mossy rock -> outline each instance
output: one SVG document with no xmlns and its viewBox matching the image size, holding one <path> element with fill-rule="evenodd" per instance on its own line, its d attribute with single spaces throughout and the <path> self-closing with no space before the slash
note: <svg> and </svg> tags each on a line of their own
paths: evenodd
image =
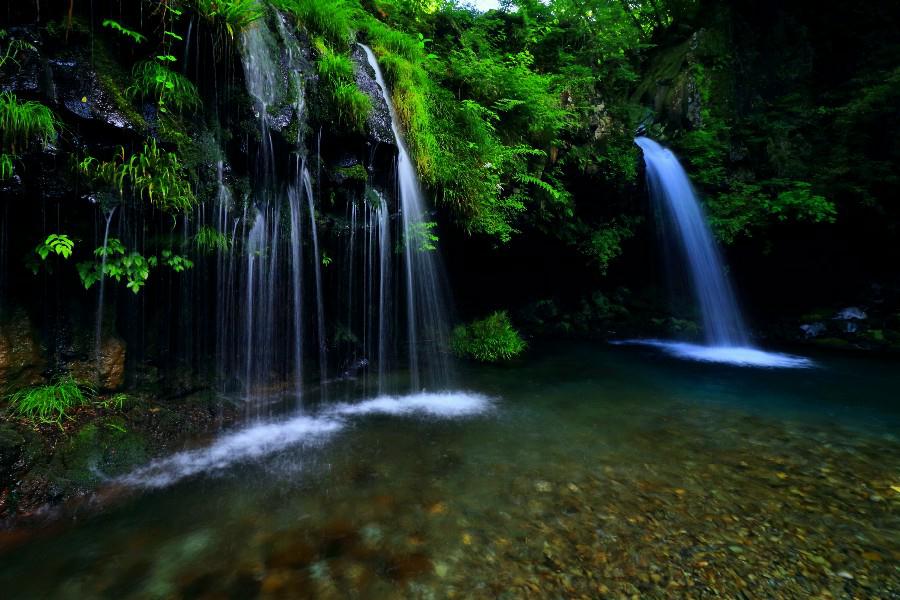
<svg viewBox="0 0 900 600">
<path fill-rule="evenodd" d="M 147 444 L 143 437 L 139 434 L 129 431 L 124 420 L 118 417 L 111 417 L 99 422 L 85 425 L 68 439 L 53 458 L 48 468 L 48 476 L 51 481 L 64 488 L 78 488 L 95 486 L 107 478 L 121 475 L 148 459 Z"/>
</svg>

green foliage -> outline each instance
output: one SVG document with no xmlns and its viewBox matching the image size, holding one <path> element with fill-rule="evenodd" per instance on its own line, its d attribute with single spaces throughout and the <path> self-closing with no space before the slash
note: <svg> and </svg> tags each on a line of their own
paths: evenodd
<svg viewBox="0 0 900 600">
<path fill-rule="evenodd" d="M 66 234 L 51 234 L 40 244 L 35 248 L 35 252 L 42 260 L 46 260 L 51 253 L 61 256 L 67 260 L 72 254 L 75 243 Z"/>
<path fill-rule="evenodd" d="M 199 228 L 193 239 L 194 246 L 203 254 L 213 254 L 220 251 L 227 251 L 231 245 L 231 241 L 228 237 L 209 226 L 204 225 Z"/>
<path fill-rule="evenodd" d="M 371 100 L 367 95 L 358 89 L 355 80 L 355 71 L 353 63 L 348 56 L 334 51 L 321 39 L 317 39 L 316 46 L 318 57 L 316 64 L 322 86 L 322 90 L 326 97 L 324 104 L 326 110 L 332 113 L 331 118 L 339 123 L 356 131 L 364 131 L 368 117 L 372 109 Z"/>
<path fill-rule="evenodd" d="M 62 420 L 71 419 L 69 412 L 74 408 L 86 404 L 95 393 L 91 387 L 79 383 L 68 376 L 59 379 L 52 384 L 28 388 L 15 392 L 7 397 L 12 414 L 38 424 L 54 424 L 62 428 Z"/>
<path fill-rule="evenodd" d="M 14 152 L 18 146 L 26 146 L 31 142 L 36 141 L 45 146 L 57 136 L 57 121 L 51 110 L 41 103 L 34 101 L 20 102 L 15 95 L 9 92 L 1 92 L 0 97 L 0 139 L 5 148 L 10 148 Z"/>
<path fill-rule="evenodd" d="M 179 273 L 194 267 L 193 262 L 184 256 L 178 255 L 167 249 L 162 250 L 159 257 L 155 256 L 146 257 L 135 251 L 127 252 L 125 246 L 117 238 L 110 238 L 105 246 L 95 249 L 94 254 L 97 260 L 81 262 L 76 266 L 85 289 L 89 289 L 103 277 L 109 277 L 118 282 L 125 281 L 127 287 L 135 294 L 139 293 L 149 278 L 152 269 L 162 264 Z"/>
<path fill-rule="evenodd" d="M 119 153 L 110 161 L 101 161 L 89 155 L 78 164 L 78 170 L 95 186 L 117 192 L 121 197 L 128 188 L 136 198 L 145 198 L 160 209 L 171 212 L 185 211 L 193 207 L 197 200 L 187 177 L 186 169 L 175 153 L 160 149 L 153 138 L 144 143 L 143 151 L 126 157 L 123 147 L 119 149 Z"/>
<path fill-rule="evenodd" d="M 111 19 L 107 19 L 102 22 L 102 26 L 110 28 L 126 37 L 130 38 L 135 43 L 141 43 L 146 40 L 146 36 L 136 31 L 131 30 L 123 26 L 117 21 Z"/>
<path fill-rule="evenodd" d="M 17 39 L 9 42 L 0 52 L 0 70 L 7 64 L 12 63 L 19 64 L 16 58 L 20 52 L 28 50 L 31 51 L 36 51 L 35 46 L 27 42 Z M 0 29 L 0 41 L 4 40 L 8 34 L 6 30 Z"/>
<path fill-rule="evenodd" d="M 439 238 L 435 231 L 437 224 L 436 222 L 417 222 L 415 223 L 410 223 L 406 230 L 403 242 L 404 246 L 408 245 L 417 252 L 429 252 L 436 251 Z"/>
<path fill-rule="evenodd" d="M 582 249 L 583 252 L 597 267 L 605 275 L 611 262 L 623 253 L 622 243 L 634 235 L 634 227 L 637 222 L 628 218 L 621 221 L 614 221 L 593 231 Z"/>
<path fill-rule="evenodd" d="M 0 151 L 0 181 L 11 178 L 14 172 L 14 156 Z"/>
<path fill-rule="evenodd" d="M 144 61 L 136 65 L 133 70 L 134 81 L 126 90 L 126 94 L 133 98 L 151 98 L 156 102 L 160 112 L 165 114 L 172 110 L 181 113 L 199 108 L 201 104 L 199 94 L 194 84 L 189 79 L 165 66 L 159 61 Z M 158 58 L 175 60 L 173 56 L 166 55 Z"/>
<path fill-rule="evenodd" d="M 210 21 L 222 24 L 230 36 L 238 34 L 251 24 L 264 16 L 265 12 L 261 4 L 256 0 L 196 0 L 196 9 L 199 14 Z"/>
<path fill-rule="evenodd" d="M 468 358 L 478 361 L 491 363 L 511 360 L 523 352 L 527 345 L 518 332 L 513 326 L 506 311 L 498 311 L 481 320 L 477 320 L 468 325 L 460 325 L 453 330 L 450 341 L 451 351 L 459 357 Z"/>
<path fill-rule="evenodd" d="M 361 14 L 357 3 L 340 0 L 274 0 L 273 5 L 294 15 L 299 21 L 301 25 L 310 31 L 325 38 L 329 43 L 339 48 L 348 46 L 356 33 L 355 23 Z"/>
</svg>

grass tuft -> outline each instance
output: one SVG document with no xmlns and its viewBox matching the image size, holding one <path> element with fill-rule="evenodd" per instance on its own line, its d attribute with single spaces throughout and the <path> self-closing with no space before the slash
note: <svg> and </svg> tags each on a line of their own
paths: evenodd
<svg viewBox="0 0 900 600">
<path fill-rule="evenodd" d="M 95 390 L 91 387 L 77 382 L 70 376 L 65 376 L 51 384 L 23 389 L 8 396 L 11 411 L 13 415 L 35 423 L 44 424 L 54 424 L 62 428 L 63 419 L 71 419 L 69 414 L 72 409 L 85 404 L 95 395 Z"/>
<path fill-rule="evenodd" d="M 50 109 L 41 103 L 33 101 L 19 101 L 15 95 L 9 92 L 2 92 L 0 96 L 0 133 L 4 146 L 15 149 L 17 145 L 26 145 L 36 140 L 45 145 L 55 138 L 57 133 L 57 122 L 56 118 Z"/>
</svg>

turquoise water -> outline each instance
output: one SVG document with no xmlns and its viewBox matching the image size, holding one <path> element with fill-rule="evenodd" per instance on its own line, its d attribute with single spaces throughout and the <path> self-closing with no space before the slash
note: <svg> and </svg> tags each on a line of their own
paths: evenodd
<svg viewBox="0 0 900 600">
<path fill-rule="evenodd" d="M 526 360 L 509 367 L 464 367 L 458 376 L 466 393 L 321 408 L 302 418 L 286 416 L 266 428 L 224 437 L 209 449 L 181 455 L 109 487 L 95 511 L 82 510 L 42 530 L 0 535 L 0 590 L 9 598 L 338 598 L 727 597 L 897 597 L 900 593 L 900 408 L 896 362 L 815 356 L 816 368 L 767 370 L 682 361 L 649 347 L 567 344 L 536 349 Z"/>
</svg>

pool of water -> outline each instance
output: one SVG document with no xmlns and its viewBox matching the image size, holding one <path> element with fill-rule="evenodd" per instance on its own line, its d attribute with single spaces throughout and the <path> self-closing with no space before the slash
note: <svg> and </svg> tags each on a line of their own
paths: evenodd
<svg viewBox="0 0 900 600">
<path fill-rule="evenodd" d="M 406 598 L 719 597 L 729 598 L 900 597 L 900 370 L 895 362 L 814 356 L 815 367 L 804 369 L 760 369 L 679 360 L 654 347 L 564 344 L 538 348 L 523 362 L 507 367 L 461 367 L 459 392 L 325 404 L 309 414 L 288 415 L 225 434 L 212 444 L 162 459 L 111 485 L 118 495 L 100 510 L 66 518 L 37 531 L 0 533 L 0 596 L 12 598 Z"/>
</svg>

